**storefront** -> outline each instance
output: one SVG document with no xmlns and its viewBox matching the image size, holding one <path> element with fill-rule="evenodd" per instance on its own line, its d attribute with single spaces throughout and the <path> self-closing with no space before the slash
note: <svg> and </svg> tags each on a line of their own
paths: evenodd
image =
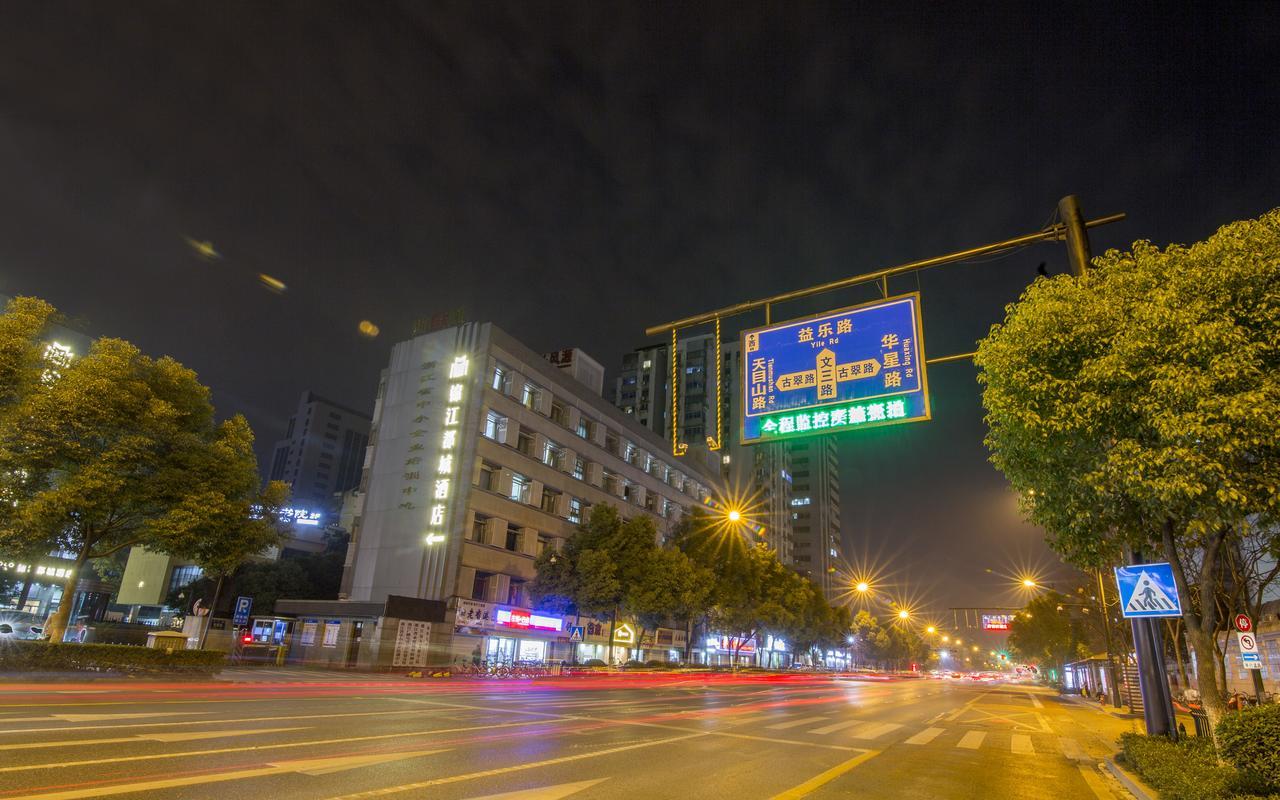
<svg viewBox="0 0 1280 800">
<path fill-rule="evenodd" d="M 0 559 L 0 578 L 6 590 L 0 598 L 0 607 L 44 617 L 58 608 L 62 598 L 64 581 L 74 573 L 74 560 L 46 556 L 35 562 L 19 560 Z"/>
<path fill-rule="evenodd" d="M 505 605 L 492 604 L 459 598 L 455 612 L 453 653 L 455 661 L 485 662 L 491 664 L 539 664 L 570 659 L 571 649 L 568 630 L 571 625 L 562 617 L 552 613 Z"/>
</svg>

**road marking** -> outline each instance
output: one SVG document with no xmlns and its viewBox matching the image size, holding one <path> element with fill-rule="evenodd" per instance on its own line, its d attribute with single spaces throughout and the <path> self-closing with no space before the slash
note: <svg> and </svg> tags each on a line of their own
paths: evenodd
<svg viewBox="0 0 1280 800">
<path fill-rule="evenodd" d="M 958 748 L 972 749 L 978 749 L 986 736 L 986 732 L 976 731 L 968 731 L 956 745 Z"/>
<path fill-rule="evenodd" d="M 927 744 L 944 732 L 944 728 L 931 727 L 923 730 L 905 740 L 905 744 L 918 745 L 923 745 Z"/>
<path fill-rule="evenodd" d="M 112 729 L 147 727 L 166 727 L 196 725 L 215 723 L 232 723 L 273 721 L 343 717 L 403 715 L 421 714 L 421 711 L 384 711 L 291 715 L 263 717 L 250 717 L 212 720 L 206 719 L 187 721 L 148 723 L 134 723 L 111 725 Z M 22 734 L 40 732 L 50 732 L 92 729 L 97 731 L 103 726 L 95 725 L 82 725 L 80 726 L 68 726 L 37 728 L 9 729 L 0 729 L 0 734 Z M 27 721 L 47 721 L 48 718 L 33 718 Z M 0 719 L 1 722 L 15 721 Z"/>
<path fill-rule="evenodd" d="M 855 719 L 841 722 L 808 731 L 808 733 L 822 735 L 829 734 L 856 725 L 863 724 L 863 721 Z"/>
<path fill-rule="evenodd" d="M 824 721 L 829 718 L 825 715 L 810 717 L 804 717 L 797 720 L 791 720 L 765 726 L 766 730 L 785 730 L 807 724 Z"/>
<path fill-rule="evenodd" d="M 857 729 L 851 732 L 852 738 L 869 739 L 874 739 L 893 731 L 903 727 L 901 724 L 893 723 L 869 723 L 866 727 Z"/>
<path fill-rule="evenodd" d="M 1034 755 L 1036 752 L 1034 748 L 1030 737 L 1022 734 L 1013 734 L 1011 737 L 1011 752 L 1022 755 Z"/>
<path fill-rule="evenodd" d="M 1037 712 L 1035 715 L 1041 727 L 1041 732 L 1049 734 L 1053 734 L 1054 732 L 1044 715 Z"/>
<path fill-rule="evenodd" d="M 414 783 L 359 792 L 333 797 L 327 800 L 359 800 L 454 783 L 548 766 L 588 759 L 621 752 L 659 745 L 668 744 L 709 735 L 703 731 L 685 735 L 627 745 L 619 746 L 593 752 L 559 757 L 542 761 L 497 768 L 465 774 L 432 779 Z"/>
<path fill-rule="evenodd" d="M 468 798 L 465 800 L 559 800 L 596 785 L 607 779 L 598 779 L 516 791 Z"/>
<path fill-rule="evenodd" d="M 1084 781 L 1093 794 L 1100 800 L 1113 800 L 1114 796 L 1092 765 L 1079 764 L 1078 768 Z"/>
<path fill-rule="evenodd" d="M 1040 709 L 1044 707 L 1044 705 L 1037 696 L 1033 693 L 1028 693 L 1028 697 L 1030 698 L 1032 703 L 1035 708 Z"/>
<path fill-rule="evenodd" d="M 433 749 L 390 753 L 381 753 L 285 761 L 267 764 L 263 767 L 220 773 L 196 775 L 124 784 L 98 786 L 93 788 L 58 791 L 12 797 L 6 800 L 77 800 L 218 782 L 222 782 L 292 772 L 316 776 L 350 769 L 440 753 L 447 750 Z"/>
<path fill-rule="evenodd" d="M 72 722 L 95 722 L 145 718 L 177 716 L 205 715 L 216 713 L 209 711 L 189 711 L 185 712 L 124 713 L 113 714 L 109 713 L 88 714 L 66 713 L 57 713 L 36 717 L 8 718 L 0 718 L 0 723 L 23 722 L 45 722 L 57 720 Z"/>
<path fill-rule="evenodd" d="M 189 732 L 162 732 L 121 737 L 42 742 L 27 742 L 16 744 L 0 745 L 0 751 L 27 749 L 37 749 L 76 746 L 86 746 L 143 741 L 176 742 L 197 740 L 222 737 L 252 735 L 302 730 L 302 727 L 275 728 Z"/>
<path fill-rule="evenodd" d="M 427 736 L 438 734 L 488 730 L 538 724 L 555 724 L 556 720 L 542 720 L 511 723 L 492 724 L 446 729 L 404 732 L 332 739 L 323 739 L 240 747 L 116 757 L 64 762 L 54 762 L 15 766 L 0 767 L 0 773 L 130 762 L 242 752 L 356 742 Z"/>
<path fill-rule="evenodd" d="M 1076 739 L 1068 737 L 1060 737 L 1059 741 L 1061 750 L 1066 758 L 1075 761 L 1083 761 L 1090 760 L 1088 755 L 1085 753 Z"/>
<path fill-rule="evenodd" d="M 770 800 L 796 800 L 805 797 L 815 790 L 823 786 L 851 770 L 860 764 L 882 752 L 877 750 L 868 750 L 816 776 L 793 788 L 773 796 Z"/>
</svg>

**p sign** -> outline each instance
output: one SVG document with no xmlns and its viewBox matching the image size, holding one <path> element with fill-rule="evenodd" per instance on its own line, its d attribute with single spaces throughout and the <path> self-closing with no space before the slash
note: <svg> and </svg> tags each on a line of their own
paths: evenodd
<svg viewBox="0 0 1280 800">
<path fill-rule="evenodd" d="M 252 605 L 252 597 L 241 596 L 236 599 L 233 616 L 233 624 L 237 626 L 243 626 L 248 624 Z"/>
<path fill-rule="evenodd" d="M 1181 608 L 1172 569 L 1168 562 L 1115 567 L 1115 572 L 1123 616 L 1127 618 L 1170 617 L 1181 617 Z"/>
</svg>

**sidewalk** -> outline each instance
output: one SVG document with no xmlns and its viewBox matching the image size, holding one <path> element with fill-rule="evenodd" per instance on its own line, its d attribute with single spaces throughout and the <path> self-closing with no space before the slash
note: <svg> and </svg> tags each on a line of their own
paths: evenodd
<svg viewBox="0 0 1280 800">
<path fill-rule="evenodd" d="M 1088 699 L 1078 694 L 1064 694 L 1059 696 L 1063 699 L 1081 706 L 1091 708 L 1096 711 L 1108 714 L 1119 719 L 1130 720 L 1142 720 L 1144 716 L 1140 713 L 1132 713 L 1124 706 L 1118 709 L 1114 708 L 1109 702 L 1104 705 L 1095 700 Z"/>
</svg>

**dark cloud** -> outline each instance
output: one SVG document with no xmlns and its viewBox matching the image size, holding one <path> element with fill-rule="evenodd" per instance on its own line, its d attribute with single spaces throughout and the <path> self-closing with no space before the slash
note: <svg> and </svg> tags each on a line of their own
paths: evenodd
<svg viewBox="0 0 1280 800">
<path fill-rule="evenodd" d="M 1092 214 L 1129 211 L 1130 221 L 1095 233 L 1095 249 L 1139 239 L 1186 241 L 1277 204 L 1276 34 L 1265 5 L 1162 9 L 1072 7 L 939 11 L 937 6 L 738 4 L 237 3 L 27 4 L 0 13 L 0 290 L 43 295 L 96 327 L 187 362 L 215 389 L 221 411 L 245 411 L 265 441 L 278 435 L 298 393 L 306 387 L 367 408 L 390 342 L 406 335 L 414 318 L 461 305 L 541 349 L 580 344 L 611 366 L 649 324 L 720 305 L 1028 231 L 1043 223 L 1060 195 L 1076 191 Z M 851 549 L 887 536 L 911 543 L 912 571 L 939 604 L 997 602 L 980 570 L 1002 560 L 1039 557 L 1038 533 L 1002 514 L 1001 479 L 986 466 L 972 367 L 958 363 L 934 370 L 935 422 L 848 440 L 845 446 L 845 517 Z M 1044 262 L 1061 272 L 1062 248 L 1045 246 L 1000 261 L 940 269 L 896 281 L 894 290 L 924 289 L 929 350 L 936 354 L 967 351 Z M 226 258 L 208 264 L 193 258 L 182 237 L 212 240 Z M 795 313 L 869 298 L 851 291 L 789 309 Z M 290 286 L 280 297 L 262 290 L 252 276 L 272 274 Z M 373 343 L 356 335 L 358 320 L 373 319 L 384 333 Z"/>
</svg>

